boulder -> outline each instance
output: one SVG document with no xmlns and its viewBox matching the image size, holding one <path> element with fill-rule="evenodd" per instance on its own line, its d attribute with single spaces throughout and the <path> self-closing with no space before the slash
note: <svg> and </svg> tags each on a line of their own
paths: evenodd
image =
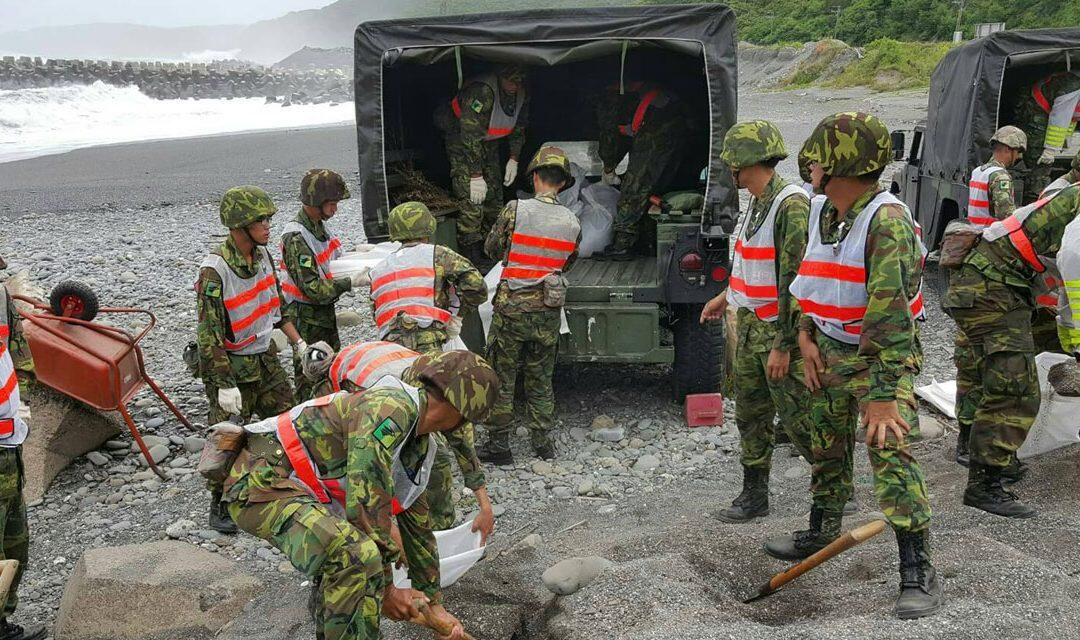
<svg viewBox="0 0 1080 640">
<path fill-rule="evenodd" d="M 56 621 L 54 636 L 57 640 L 193 640 L 213 637 L 227 624 L 239 616 L 247 604 L 261 589 L 262 583 L 230 560 L 184 542 L 167 540 L 149 543 L 91 549 L 82 555 L 66 585 Z"/>
<path fill-rule="evenodd" d="M 24 397 L 31 409 L 30 433 L 23 445 L 22 457 L 25 469 L 24 496 L 29 503 L 42 497 L 58 473 L 75 459 L 95 450 L 126 428 L 118 413 L 102 413 L 40 384 L 30 384 L 29 393 Z"/>
<path fill-rule="evenodd" d="M 594 581 L 599 575 L 613 564 L 610 560 L 597 556 L 567 558 L 547 569 L 542 576 L 543 583 L 550 591 L 558 595 L 571 595 Z"/>
</svg>

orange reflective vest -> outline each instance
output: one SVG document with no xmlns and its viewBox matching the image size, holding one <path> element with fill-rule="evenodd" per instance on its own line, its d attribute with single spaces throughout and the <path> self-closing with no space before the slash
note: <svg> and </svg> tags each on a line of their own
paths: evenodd
<svg viewBox="0 0 1080 640">
<path fill-rule="evenodd" d="M 517 290 L 536 285 L 549 275 L 561 273 L 568 259 L 576 250 L 580 227 L 577 217 L 563 205 L 545 198 L 518 200 L 513 234 L 501 279 L 507 282 L 510 289 Z"/>
<path fill-rule="evenodd" d="M 269 348 L 273 328 L 281 319 L 278 283 L 269 252 L 262 248 L 264 254 L 258 262 L 258 271 L 252 278 L 239 277 L 220 255 L 212 254 L 206 257 L 201 265 L 202 268 L 212 268 L 222 280 L 223 290 L 223 303 L 227 313 L 232 339 L 224 339 L 224 349 L 239 356 L 265 353 Z"/>
<path fill-rule="evenodd" d="M 399 379 L 404 372 L 420 354 L 393 342 L 375 341 L 353 344 L 341 350 L 335 357 L 331 365 L 328 376 L 332 387 L 335 392 L 342 390 L 342 384 L 348 381 L 360 389 L 367 389 L 383 377 L 389 375 Z"/>
<path fill-rule="evenodd" d="M 375 321 L 382 339 L 393 329 L 392 323 L 399 315 L 414 320 L 420 327 L 429 327 L 434 322 L 448 323 L 452 317 L 452 313 L 435 305 L 436 289 L 434 259 L 435 246 L 428 243 L 402 247 L 390 255 L 372 269 L 370 290 L 375 309 Z"/>
<path fill-rule="evenodd" d="M 1007 171 L 1001 166 L 988 166 L 984 168 L 980 166 L 973 169 L 969 183 L 969 197 L 967 217 L 969 223 L 984 227 L 992 224 L 997 220 L 990 213 L 989 184 L 991 177 L 1001 171 Z"/>
<path fill-rule="evenodd" d="M 332 279 L 333 275 L 329 268 L 329 262 L 340 257 L 342 253 L 340 240 L 327 230 L 328 240 L 320 241 L 302 224 L 294 220 L 286 224 L 282 234 L 298 233 L 307 245 L 314 255 L 319 274 L 324 279 Z M 286 303 L 299 302 L 305 304 L 312 303 L 293 281 L 283 261 L 280 264 L 282 292 Z M 282 245 L 282 254 L 284 254 L 284 245 Z"/>
<path fill-rule="evenodd" d="M 479 83 L 488 87 L 493 93 L 494 101 L 486 134 L 484 140 L 493 140 L 509 136 L 515 129 L 526 97 L 524 85 L 521 87 L 515 97 L 515 102 L 509 115 L 502 102 L 502 92 L 499 86 L 498 77 L 494 74 L 489 74 L 469 81 L 465 84 Z M 451 108 L 456 118 L 461 119 L 463 114 L 463 109 L 458 95 L 451 100 Z M 472 108 L 469 104 L 465 107 Z"/>
</svg>

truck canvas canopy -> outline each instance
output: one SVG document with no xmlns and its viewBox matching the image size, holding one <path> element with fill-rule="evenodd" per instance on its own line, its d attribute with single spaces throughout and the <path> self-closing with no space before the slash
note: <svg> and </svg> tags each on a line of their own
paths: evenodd
<svg viewBox="0 0 1080 640">
<path fill-rule="evenodd" d="M 949 52 L 932 74 L 924 152 L 922 158 L 924 171 L 927 175 L 953 181 L 965 181 L 969 170 L 990 156 L 990 138 L 999 125 L 1008 123 L 1011 114 L 1002 113 L 1004 106 L 1002 98 L 1017 91 L 1030 91 L 1031 84 L 1049 70 L 1065 68 L 1080 69 L 1080 28 L 1001 31 L 972 41 Z"/>
<path fill-rule="evenodd" d="M 601 89 L 635 81 L 655 82 L 675 90 L 690 106 L 698 131 L 679 172 L 687 186 L 695 186 L 703 168 L 708 167 L 702 233 L 722 235 L 715 210 L 734 201 L 730 178 L 719 158 L 722 135 L 735 120 L 737 88 L 735 22 L 733 11 L 722 5 L 679 5 L 561 10 L 542 10 L 368 22 L 360 25 L 355 32 L 355 85 L 360 187 L 365 229 L 369 239 L 385 238 L 385 219 L 390 206 L 386 163 L 406 158 L 434 182 L 449 186 L 448 167 L 442 137 L 431 116 L 442 100 L 450 100 L 462 82 L 507 61 L 524 65 L 529 73 L 530 115 L 522 163 L 544 142 L 559 140 L 597 140 L 593 100 Z"/>
</svg>

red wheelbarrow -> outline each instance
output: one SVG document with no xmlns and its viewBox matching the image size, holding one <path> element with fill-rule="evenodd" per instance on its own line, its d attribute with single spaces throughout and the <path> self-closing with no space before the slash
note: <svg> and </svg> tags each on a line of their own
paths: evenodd
<svg viewBox="0 0 1080 640">
<path fill-rule="evenodd" d="M 65 395 L 101 411 L 119 411 L 149 466 L 160 478 L 166 478 L 152 458 L 126 406 L 145 383 L 159 397 L 184 426 L 193 429 L 192 425 L 147 373 L 140 342 L 156 324 L 156 317 L 148 310 L 132 308 L 99 308 L 94 293 L 80 283 L 64 282 L 57 286 L 50 297 L 51 305 L 20 295 L 13 297 L 32 306 L 34 311 L 18 310 L 24 320 L 23 327 L 35 364 L 35 375 L 39 382 Z M 91 322 L 98 312 L 112 314 L 144 314 L 150 322 L 135 336 L 117 327 Z"/>
</svg>

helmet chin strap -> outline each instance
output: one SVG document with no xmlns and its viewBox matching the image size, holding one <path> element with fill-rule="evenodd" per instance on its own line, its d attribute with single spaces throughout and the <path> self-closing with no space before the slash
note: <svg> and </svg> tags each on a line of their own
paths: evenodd
<svg viewBox="0 0 1080 640">
<path fill-rule="evenodd" d="M 827 174 L 823 174 L 818 186 L 814 187 L 815 194 L 821 195 L 825 195 L 825 187 L 829 180 L 830 180 L 830 176 Z"/>
</svg>

